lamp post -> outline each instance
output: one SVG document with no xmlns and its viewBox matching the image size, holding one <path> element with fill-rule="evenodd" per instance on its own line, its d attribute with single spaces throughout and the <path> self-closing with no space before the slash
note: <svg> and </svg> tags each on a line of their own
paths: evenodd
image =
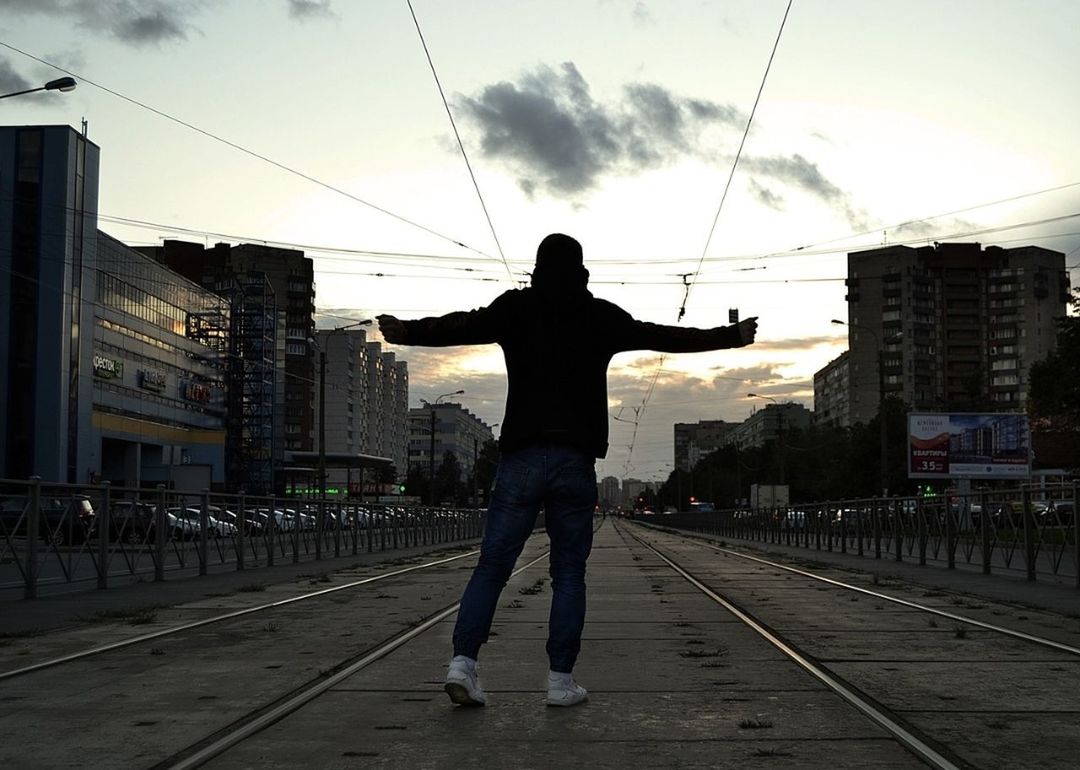
<svg viewBox="0 0 1080 770">
<path fill-rule="evenodd" d="M 785 456 L 783 435 L 784 431 L 784 427 L 782 406 L 778 400 L 770 396 L 762 394 L 748 393 L 746 397 L 755 398 L 763 398 L 771 401 L 777 406 L 778 412 L 778 433 L 779 455 L 779 482 L 782 486 L 785 482 L 785 464 L 784 460 Z"/>
<path fill-rule="evenodd" d="M 877 362 L 879 409 L 878 413 L 880 440 L 880 477 L 881 493 L 883 497 L 887 496 L 888 488 L 887 457 L 887 431 L 885 411 L 885 382 L 882 340 L 875 330 L 863 325 L 850 323 L 837 319 L 831 319 L 831 323 L 835 325 L 842 325 L 866 331 L 873 337 L 877 351 Z M 884 343 L 891 343 L 896 341 L 903 335 L 897 334 L 884 339 Z"/>
<path fill-rule="evenodd" d="M 465 390 L 458 390 L 453 392 L 440 395 L 436 398 L 434 402 L 429 402 L 423 399 L 420 400 L 429 408 L 430 416 L 429 475 L 429 482 L 430 486 L 429 495 L 429 505 L 434 507 L 435 503 L 435 418 L 436 408 L 443 398 L 464 394 Z"/>
<path fill-rule="evenodd" d="M 478 482 L 479 481 L 478 472 L 478 437 L 474 435 L 473 439 L 474 447 L 474 453 L 472 473 L 472 485 L 475 507 L 480 508 L 481 493 Z M 489 432 L 501 423 L 496 423 L 487 427 Z"/>
<path fill-rule="evenodd" d="M 73 77 L 66 76 L 48 82 L 43 86 L 0 95 L 0 99 L 48 90 L 55 91 L 68 92 L 75 89 L 77 85 L 77 81 Z"/>
<path fill-rule="evenodd" d="M 326 500 L 326 483 L 325 408 L 326 350 L 326 343 L 319 344 L 315 338 L 311 338 L 308 343 L 317 348 L 319 352 L 319 394 L 318 399 L 319 415 L 318 438 L 319 451 L 318 458 L 318 478 L 320 499 Z M 359 326 L 369 325 L 373 322 L 369 318 L 334 328 L 326 332 L 326 336 Z"/>
</svg>

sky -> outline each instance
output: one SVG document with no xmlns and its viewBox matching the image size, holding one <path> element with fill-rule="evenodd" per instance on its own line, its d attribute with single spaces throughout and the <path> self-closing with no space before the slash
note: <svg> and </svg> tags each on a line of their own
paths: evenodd
<svg viewBox="0 0 1080 770">
<path fill-rule="evenodd" d="M 847 349 L 844 292 L 847 252 L 886 244 L 970 241 L 1007 246 L 1034 244 L 1063 252 L 1071 269 L 1080 261 L 1080 151 L 1077 147 L 1080 4 L 1067 0 L 794 0 L 785 21 L 787 0 L 485 0 L 214 0 L 0 0 L 0 93 L 31 88 L 67 73 L 80 80 L 73 92 L 30 94 L 0 101 L 1 123 L 82 125 L 101 150 L 100 229 L 133 246 L 177 238 L 205 243 L 263 242 L 303 249 L 315 264 L 320 329 L 384 313 L 410 319 L 484 306 L 503 291 L 524 285 L 541 237 L 563 231 L 582 241 L 593 292 L 647 321 L 705 327 L 726 325 L 730 308 L 759 319 L 758 341 L 748 348 L 663 357 L 646 351 L 619 354 L 609 370 L 611 446 L 598 474 L 661 480 L 673 468 L 673 423 L 715 419 L 740 421 L 772 399 L 813 405 L 812 374 Z M 460 403 L 492 426 L 501 422 L 506 387 L 501 352 L 488 347 L 397 350 L 409 362 L 412 404 L 464 388 Z"/>
</svg>

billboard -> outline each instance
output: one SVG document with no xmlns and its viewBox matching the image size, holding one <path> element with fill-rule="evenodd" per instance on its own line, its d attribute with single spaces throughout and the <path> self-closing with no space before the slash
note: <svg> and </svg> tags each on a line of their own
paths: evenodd
<svg viewBox="0 0 1080 770">
<path fill-rule="evenodd" d="M 1023 478 L 1031 473 L 1031 440 L 1027 416 L 1022 413 L 913 413 L 908 415 L 908 476 L 913 478 Z"/>
</svg>

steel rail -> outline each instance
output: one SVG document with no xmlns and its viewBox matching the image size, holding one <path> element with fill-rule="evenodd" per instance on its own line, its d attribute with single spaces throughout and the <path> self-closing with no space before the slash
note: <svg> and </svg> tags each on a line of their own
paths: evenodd
<svg viewBox="0 0 1080 770">
<path fill-rule="evenodd" d="M 940 753 L 900 723 L 822 667 L 813 662 L 753 618 L 699 580 L 677 563 L 635 533 L 629 532 L 633 538 L 663 561 L 673 570 L 704 594 L 731 613 L 804 670 L 884 729 L 909 750 L 929 765 L 940 770 L 960 770 L 960 766 Z"/>
<path fill-rule="evenodd" d="M 299 595 L 179 625 L 106 644 L 0 673 L 0 681 L 2 681 L 49 668 L 201 627 L 284 606 L 316 597 L 356 587 L 408 573 L 441 565 L 477 554 L 478 550 L 474 549 L 465 553 L 368 577 L 341 585 L 304 593 Z"/>
<path fill-rule="evenodd" d="M 969 624 L 980 628 L 1073 655 L 1080 656 L 1080 648 L 1059 642 L 965 616 L 955 613 L 868 589 L 787 565 L 718 546 L 702 541 L 700 545 L 715 551 L 762 564 L 853 591 L 879 599 L 955 621 Z"/>
<path fill-rule="evenodd" d="M 172 770 L 187 770 L 198 767 L 221 754 L 272 724 L 293 713 L 349 677 L 420 635 L 458 611 L 460 602 L 438 612 L 350 664 L 345 668 L 303 689 L 283 702 L 239 726 L 195 752 L 173 764 L 161 763 L 156 767 L 166 767 Z M 546 552 L 514 571 L 511 576 L 516 576 L 548 557 L 550 552 Z"/>
</svg>

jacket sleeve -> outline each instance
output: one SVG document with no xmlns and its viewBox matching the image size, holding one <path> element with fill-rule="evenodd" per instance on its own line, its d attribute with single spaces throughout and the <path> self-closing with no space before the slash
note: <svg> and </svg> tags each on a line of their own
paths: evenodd
<svg viewBox="0 0 1080 770">
<path fill-rule="evenodd" d="M 506 293 L 502 295 L 486 307 L 468 311 L 459 311 L 436 317 L 428 317 L 417 320 L 403 321 L 406 333 L 405 345 L 437 346 L 446 346 L 497 343 L 508 301 Z"/>
<path fill-rule="evenodd" d="M 742 347 L 744 344 L 736 325 L 716 327 L 707 329 L 664 325 L 636 320 L 623 310 L 616 308 L 614 341 L 617 350 L 650 350 L 668 353 L 700 352 L 720 349 Z"/>
</svg>

